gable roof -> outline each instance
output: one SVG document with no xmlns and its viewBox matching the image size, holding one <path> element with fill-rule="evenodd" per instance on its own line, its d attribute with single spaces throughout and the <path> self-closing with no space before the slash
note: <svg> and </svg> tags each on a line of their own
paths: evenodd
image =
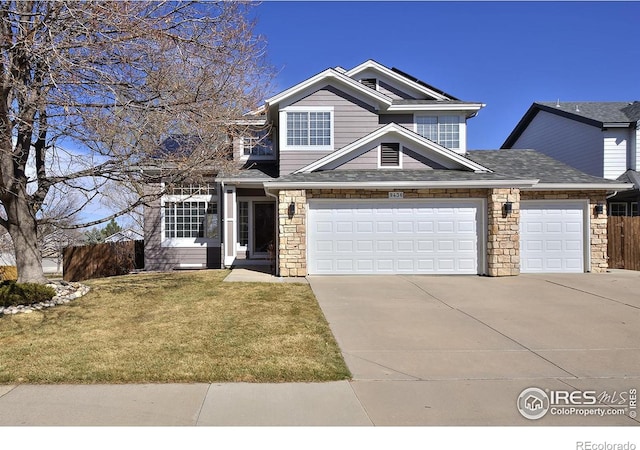
<svg viewBox="0 0 640 450">
<path fill-rule="evenodd" d="M 502 145 L 503 148 L 511 148 L 527 127 L 535 117 L 540 110 L 559 116 L 600 128 L 623 127 L 631 126 L 640 120 L 640 101 L 630 102 L 534 102 Z"/>
<path fill-rule="evenodd" d="M 314 172 L 321 169 L 330 163 L 347 156 L 351 154 L 355 154 L 369 144 L 377 140 L 389 137 L 393 139 L 401 139 L 413 143 L 417 147 L 410 149 L 452 169 L 459 169 L 480 172 L 490 172 L 490 170 L 480 164 L 468 159 L 461 155 L 434 142 L 406 128 L 395 123 L 391 123 L 376 130 L 344 147 L 329 154 L 310 164 L 295 171 L 294 173 L 307 173 Z"/>
<path fill-rule="evenodd" d="M 412 76 L 400 71 L 396 68 L 390 69 L 371 59 L 370 59 L 345 72 L 345 75 L 352 77 L 366 70 L 371 70 L 387 77 L 414 90 L 416 90 L 433 99 L 442 101 L 445 100 L 458 100 L 458 99 L 443 92 Z"/>
<path fill-rule="evenodd" d="M 467 152 L 466 156 L 470 159 L 488 167 L 497 173 L 504 174 L 519 178 L 533 178 L 540 179 L 535 189 L 561 189 L 591 189 L 622 190 L 631 189 L 633 185 L 589 175 L 559 161 L 534 150 L 504 149 L 500 150 L 479 150 Z"/>
<path fill-rule="evenodd" d="M 368 87 L 350 77 L 334 69 L 330 68 L 302 82 L 266 100 L 267 107 L 275 105 L 302 93 L 305 90 L 317 85 L 324 84 L 328 82 L 334 82 L 346 86 L 371 99 L 374 103 L 389 106 L 392 104 L 392 99 L 384 94 Z"/>
</svg>

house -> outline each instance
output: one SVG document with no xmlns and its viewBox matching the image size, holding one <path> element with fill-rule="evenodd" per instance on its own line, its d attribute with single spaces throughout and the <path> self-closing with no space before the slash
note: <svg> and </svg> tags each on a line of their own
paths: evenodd
<svg viewBox="0 0 640 450">
<path fill-rule="evenodd" d="M 640 102 L 558 102 L 534 102 L 503 144 L 502 148 L 532 148 L 572 166 L 591 175 L 628 182 L 634 184 L 634 190 L 617 193 L 608 200 L 608 213 L 613 216 L 638 215 L 638 201 L 640 201 L 640 155 Z"/>
<path fill-rule="evenodd" d="M 104 239 L 104 243 L 113 243 L 131 241 L 144 240 L 144 236 L 137 231 L 133 229 L 124 229 L 112 234 Z"/>
<path fill-rule="evenodd" d="M 329 274 L 479 274 L 506 277 L 524 272 L 600 272 L 607 269 L 606 217 L 600 210 L 608 192 L 627 189 L 629 184 L 588 175 L 532 150 L 467 151 L 467 123 L 485 106 L 481 103 L 461 100 L 401 71 L 369 60 L 351 69 L 329 68 L 267 99 L 263 107 L 241 119 L 245 134 L 232 136 L 230 150 L 236 165 L 210 175 L 208 183 L 175 186 L 145 208 L 145 258 L 147 270 L 232 267 L 243 264 L 270 263 L 273 257 L 277 274 L 284 277 Z M 148 192 L 161 192 L 161 185 L 151 185 Z"/>
</svg>

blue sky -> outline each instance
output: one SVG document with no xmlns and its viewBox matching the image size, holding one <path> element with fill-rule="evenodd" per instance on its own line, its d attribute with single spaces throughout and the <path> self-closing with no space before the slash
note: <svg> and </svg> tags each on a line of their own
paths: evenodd
<svg viewBox="0 0 640 450">
<path fill-rule="evenodd" d="M 285 89 L 329 67 L 341 66 L 349 69 L 368 59 L 373 59 L 389 67 L 394 66 L 462 100 L 482 102 L 487 105 L 477 117 L 468 121 L 468 143 L 470 149 L 490 149 L 499 147 L 533 101 L 613 101 L 640 100 L 640 2 L 399 2 L 385 1 L 329 2 L 265 1 L 253 11 L 258 20 L 257 32 L 267 37 L 270 62 L 279 70 L 275 90 Z"/>
</svg>

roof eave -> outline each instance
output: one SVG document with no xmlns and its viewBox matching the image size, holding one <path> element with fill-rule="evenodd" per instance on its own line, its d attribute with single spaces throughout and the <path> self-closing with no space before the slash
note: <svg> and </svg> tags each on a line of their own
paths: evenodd
<svg viewBox="0 0 640 450">
<path fill-rule="evenodd" d="M 264 184 L 265 188 L 272 189 L 337 189 L 341 188 L 386 189 L 413 188 L 423 189 L 462 188 L 468 189 L 473 188 L 518 188 L 523 189 L 535 186 L 539 180 L 525 179 L 515 179 L 513 180 L 464 180 L 442 181 L 378 181 L 342 182 L 329 181 L 323 182 L 313 181 L 309 182 L 297 181 L 272 181 Z"/>
<path fill-rule="evenodd" d="M 616 191 L 630 190 L 634 188 L 634 185 L 630 183 L 547 183 L 541 182 L 532 187 L 526 188 L 522 188 L 528 190 L 593 190 Z"/>
<path fill-rule="evenodd" d="M 476 112 L 485 107 L 487 105 L 480 103 L 475 103 L 459 104 L 461 103 L 448 104 L 445 102 L 434 104 L 402 104 L 392 105 L 387 108 L 387 112 L 399 112 L 422 111 L 469 111 Z"/>
</svg>

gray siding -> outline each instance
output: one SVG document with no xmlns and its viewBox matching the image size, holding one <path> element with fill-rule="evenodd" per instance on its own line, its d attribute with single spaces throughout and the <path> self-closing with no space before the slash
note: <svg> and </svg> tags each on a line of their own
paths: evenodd
<svg viewBox="0 0 640 450">
<path fill-rule="evenodd" d="M 300 168 L 312 163 L 325 156 L 331 152 L 317 151 L 296 150 L 294 151 L 282 151 L 280 154 L 280 161 L 279 170 L 280 176 L 288 174 Z"/>
<path fill-rule="evenodd" d="M 344 170 L 373 170 L 378 169 L 379 148 L 377 145 L 371 149 L 336 167 L 328 165 L 327 169 Z M 422 156 L 406 147 L 402 146 L 402 168 L 413 170 L 430 170 L 443 168 L 441 165 Z"/>
<path fill-rule="evenodd" d="M 388 114 L 384 115 L 379 115 L 379 123 L 382 125 L 386 125 L 391 123 L 395 123 L 409 129 L 409 130 L 414 131 L 414 118 L 413 114 Z"/>
<path fill-rule="evenodd" d="M 332 106 L 334 110 L 334 151 L 339 149 L 370 133 L 380 127 L 377 113 L 372 107 L 345 93 L 331 86 L 326 86 L 292 105 L 299 106 Z M 280 176 L 288 174 L 310 163 L 331 152 L 331 151 L 320 152 L 309 150 L 281 150 L 280 155 Z"/>
<path fill-rule="evenodd" d="M 603 134 L 599 128 L 542 111 L 540 110 L 512 147 L 516 149 L 533 149 L 559 160 L 584 172 L 599 177 L 603 177 Z"/>
<path fill-rule="evenodd" d="M 182 264 L 198 264 L 205 268 L 221 268 L 221 249 L 219 244 L 215 246 L 209 246 L 204 245 L 196 248 L 180 248 L 162 247 L 161 224 L 161 203 L 159 198 L 144 207 L 144 240 L 145 270 L 156 271 L 161 271 L 172 270 L 179 267 Z M 147 193 L 151 193 L 155 192 L 159 189 L 159 185 L 152 185 L 147 187 Z"/>
</svg>

